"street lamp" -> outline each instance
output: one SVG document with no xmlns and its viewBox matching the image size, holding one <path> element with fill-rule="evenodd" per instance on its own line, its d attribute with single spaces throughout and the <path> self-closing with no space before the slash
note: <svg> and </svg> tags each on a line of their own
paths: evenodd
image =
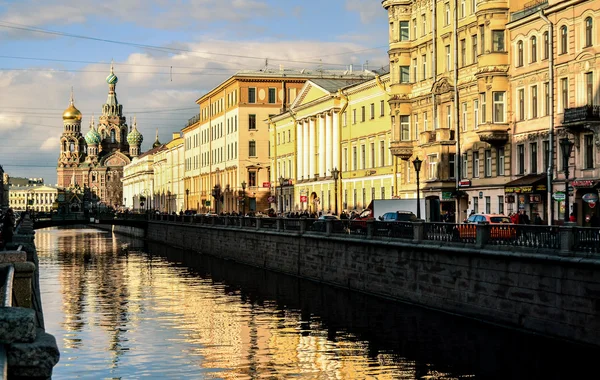
<svg viewBox="0 0 600 380">
<path fill-rule="evenodd" d="M 413 162 L 414 168 L 416 172 L 417 190 L 417 217 L 420 221 L 421 217 L 420 196 L 420 180 L 419 175 L 422 163 L 422 159 L 421 161 L 417 156 L 415 160 L 413 160 Z"/>
<path fill-rule="evenodd" d="M 333 177 L 334 181 L 334 186 L 335 204 L 335 215 L 338 215 L 338 187 L 337 183 L 339 176 L 340 172 L 336 167 L 330 171 Z"/>
<path fill-rule="evenodd" d="M 245 216 L 245 209 L 246 191 L 245 193 L 246 186 L 246 182 L 244 181 L 241 183 L 243 196 L 242 203 L 243 208 L 242 215 L 243 216 Z"/>
<path fill-rule="evenodd" d="M 280 189 L 280 212 L 284 213 L 284 203 L 283 188 L 285 180 L 283 177 L 279 177 Z"/>
<path fill-rule="evenodd" d="M 562 150 L 563 160 L 563 169 L 565 176 L 565 206 L 564 221 L 567 222 L 569 221 L 569 160 L 572 150 L 574 143 L 565 137 L 560 140 L 560 145 Z"/>
<path fill-rule="evenodd" d="M 185 203 L 186 212 L 189 208 L 189 191 L 190 193 L 189 189 L 185 189 L 186 198 Z"/>
<path fill-rule="evenodd" d="M 219 214 L 219 205 L 221 197 L 221 189 L 219 184 L 215 185 L 212 192 L 212 196 L 214 197 L 215 201 L 215 213 L 218 214 Z"/>
</svg>

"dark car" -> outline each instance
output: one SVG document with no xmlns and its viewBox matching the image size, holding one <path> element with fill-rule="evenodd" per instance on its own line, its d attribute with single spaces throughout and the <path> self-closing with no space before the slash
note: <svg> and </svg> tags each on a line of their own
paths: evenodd
<svg viewBox="0 0 600 380">
<path fill-rule="evenodd" d="M 405 238 L 413 238 L 413 227 L 411 222 L 418 220 L 415 214 L 409 211 L 398 211 L 394 212 L 389 212 L 380 217 L 376 225 L 375 234 L 377 236 L 381 236 Z"/>
<path fill-rule="evenodd" d="M 380 217 L 380 221 L 389 222 L 403 222 L 401 221 L 409 222 L 413 222 L 417 220 L 417 218 L 415 214 L 409 211 L 397 211 L 395 212 L 389 212 Z"/>
<path fill-rule="evenodd" d="M 332 233 L 342 233 L 346 231 L 347 227 L 341 222 L 339 217 L 334 215 L 321 215 L 318 219 L 314 221 L 310 228 L 311 231 L 322 232 L 326 232 L 326 226 L 327 220 L 332 220 Z"/>
</svg>

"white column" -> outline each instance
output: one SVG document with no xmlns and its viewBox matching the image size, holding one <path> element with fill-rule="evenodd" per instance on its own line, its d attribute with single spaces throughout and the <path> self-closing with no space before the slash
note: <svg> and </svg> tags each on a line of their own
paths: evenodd
<svg viewBox="0 0 600 380">
<path fill-rule="evenodd" d="M 333 156 L 332 125 L 332 117 L 333 117 L 331 113 L 326 113 L 325 117 L 326 119 L 326 127 L 325 125 L 326 136 L 325 140 L 326 146 L 325 151 L 326 149 L 326 161 L 325 166 L 326 176 L 331 176 L 331 169 L 333 169 Z"/>
<path fill-rule="evenodd" d="M 340 148 L 339 122 L 339 113 L 334 111 L 332 118 L 332 135 L 333 133 L 332 142 L 332 149 L 331 149 L 333 157 L 332 160 L 332 166 L 340 171 L 341 167 L 341 163 L 339 162 Z"/>
<path fill-rule="evenodd" d="M 314 178 L 315 171 L 316 167 L 315 163 L 316 159 L 316 136 L 315 117 L 311 117 L 309 120 L 309 177 L 310 179 Z"/>
<path fill-rule="evenodd" d="M 303 175 L 303 121 L 297 121 L 297 134 L 296 149 L 297 153 L 296 158 L 296 180 L 300 180 Z"/>
<path fill-rule="evenodd" d="M 324 177 L 327 175 L 325 166 L 326 144 L 327 144 L 325 136 L 325 119 L 326 115 L 319 115 L 318 118 L 319 124 L 318 128 L 319 134 L 318 144 L 319 156 L 319 167 L 318 172 L 319 176 Z"/>
<path fill-rule="evenodd" d="M 308 179 L 310 175 L 309 166 L 309 123 L 306 119 L 303 122 L 303 174 L 302 179 Z"/>
</svg>

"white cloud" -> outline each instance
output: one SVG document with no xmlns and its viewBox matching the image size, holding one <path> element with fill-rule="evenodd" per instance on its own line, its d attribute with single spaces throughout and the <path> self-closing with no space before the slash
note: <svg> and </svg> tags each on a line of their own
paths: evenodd
<svg viewBox="0 0 600 380">
<path fill-rule="evenodd" d="M 357 12 L 359 13 L 362 24 L 368 24 L 373 22 L 379 18 L 386 14 L 386 13 L 381 6 L 381 1 L 361 0 L 346 0 L 346 9 L 350 11 Z"/>
</svg>

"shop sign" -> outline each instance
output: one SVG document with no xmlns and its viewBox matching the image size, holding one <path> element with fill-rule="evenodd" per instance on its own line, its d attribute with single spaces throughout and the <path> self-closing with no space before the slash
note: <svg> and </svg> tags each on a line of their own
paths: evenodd
<svg viewBox="0 0 600 380">
<path fill-rule="evenodd" d="M 471 180 L 466 179 L 464 180 L 459 181 L 458 186 L 461 187 L 470 187 L 471 185 Z"/>
<path fill-rule="evenodd" d="M 565 194 L 562 192 L 557 192 L 553 194 L 554 201 L 555 200 L 560 202 L 565 200 Z"/>
<path fill-rule="evenodd" d="M 598 200 L 598 195 L 594 193 L 587 193 L 582 196 L 582 200 L 588 203 L 596 203 Z"/>
<path fill-rule="evenodd" d="M 481 190 L 478 195 L 479 197 L 479 199 L 483 199 L 483 193 Z"/>
<path fill-rule="evenodd" d="M 453 199 L 453 193 L 451 192 L 442 192 L 442 200 L 449 200 Z"/>
<path fill-rule="evenodd" d="M 270 188 L 271 186 L 270 182 L 263 182 L 262 185 L 262 187 L 266 188 Z"/>
<path fill-rule="evenodd" d="M 305 203 L 303 202 L 307 202 L 307 196 L 305 195 L 301 195 L 300 198 L 300 202 Z"/>
<path fill-rule="evenodd" d="M 571 182 L 571 186 L 581 188 L 591 188 L 595 186 L 596 182 L 592 180 L 576 180 Z"/>
<path fill-rule="evenodd" d="M 547 191 L 547 186 L 544 184 L 538 184 L 540 185 L 536 185 L 535 189 L 537 190 L 535 191 Z"/>
<path fill-rule="evenodd" d="M 529 196 L 529 202 L 532 203 L 541 203 L 541 196 L 539 195 L 534 194 Z"/>
<path fill-rule="evenodd" d="M 271 203 L 276 203 L 276 197 L 274 196 L 269 196 L 268 198 L 268 202 Z"/>
<path fill-rule="evenodd" d="M 522 186 L 520 187 L 506 187 L 505 189 L 505 193 L 518 193 L 516 194 L 523 193 L 532 193 L 533 191 L 533 187 L 531 186 Z"/>
<path fill-rule="evenodd" d="M 283 184 L 283 186 L 292 186 L 293 184 L 293 180 L 291 179 L 284 179 Z"/>
</svg>

